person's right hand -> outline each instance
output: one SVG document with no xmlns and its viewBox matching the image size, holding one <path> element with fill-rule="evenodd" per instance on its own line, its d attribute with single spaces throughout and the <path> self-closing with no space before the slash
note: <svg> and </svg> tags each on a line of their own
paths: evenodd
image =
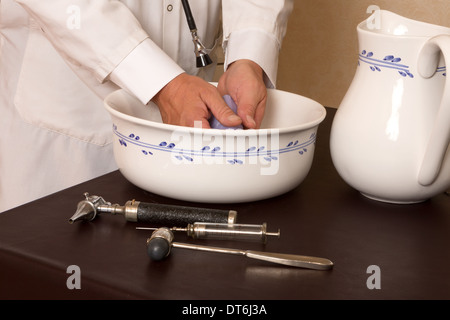
<svg viewBox="0 0 450 320">
<path fill-rule="evenodd" d="M 212 114 L 222 124 L 229 127 L 236 126 L 242 123 L 241 118 L 234 113 L 226 104 L 216 87 L 198 77 L 183 73 L 176 77 L 158 92 L 152 100 L 157 105 L 159 109 L 164 123 L 183 126 L 194 127 L 195 121 L 201 121 L 202 128 L 211 128 L 208 121 Z"/>
<path fill-rule="evenodd" d="M 243 121 L 244 127 L 248 129 L 259 129 L 264 116 L 267 97 L 267 90 L 263 78 L 263 69 L 256 63 L 250 60 L 242 59 L 232 63 L 220 78 L 218 84 L 218 90 L 223 95 L 229 94 L 233 100 L 237 105 L 237 113 Z"/>
</svg>

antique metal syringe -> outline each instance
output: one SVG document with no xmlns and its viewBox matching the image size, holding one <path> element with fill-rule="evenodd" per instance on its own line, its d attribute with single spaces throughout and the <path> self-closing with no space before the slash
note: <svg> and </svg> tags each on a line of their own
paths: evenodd
<svg viewBox="0 0 450 320">
<path fill-rule="evenodd" d="M 277 232 L 267 232 L 267 227 L 266 222 L 260 225 L 254 224 L 232 224 L 200 222 L 196 222 L 188 225 L 185 228 L 181 227 L 176 227 L 168 228 L 169 230 L 174 231 L 186 232 L 187 236 L 191 237 L 194 239 L 204 239 L 227 240 L 250 241 L 260 241 L 264 243 L 267 241 L 267 237 L 270 236 L 280 237 L 280 230 Z M 135 228 L 139 230 L 156 230 L 159 228 L 137 227 Z"/>
</svg>

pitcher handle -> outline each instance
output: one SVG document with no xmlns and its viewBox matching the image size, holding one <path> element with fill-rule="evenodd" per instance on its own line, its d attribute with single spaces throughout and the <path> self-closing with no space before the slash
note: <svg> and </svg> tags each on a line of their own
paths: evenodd
<svg viewBox="0 0 450 320">
<path fill-rule="evenodd" d="M 436 180 L 442 165 L 448 147 L 450 143 L 450 80 L 446 79 L 443 95 L 436 119 L 432 129 L 422 162 L 418 177 L 418 181 L 421 185 L 426 186 L 430 185 Z M 425 78 L 429 78 L 435 74 L 438 65 L 441 51 L 443 53 L 446 64 L 450 64 L 450 35 L 439 35 L 428 40 L 423 47 L 419 55 L 418 66 L 418 71 L 421 76 Z"/>
</svg>

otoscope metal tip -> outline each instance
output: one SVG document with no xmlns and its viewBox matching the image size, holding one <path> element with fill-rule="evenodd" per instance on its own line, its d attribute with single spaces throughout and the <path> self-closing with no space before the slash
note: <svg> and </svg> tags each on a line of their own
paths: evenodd
<svg viewBox="0 0 450 320">
<path fill-rule="evenodd" d="M 80 220 L 86 220 L 90 221 L 94 219 L 96 215 L 96 210 L 94 206 L 91 202 L 90 202 L 86 200 L 79 202 L 77 209 L 74 215 L 69 219 L 69 223 L 73 223 Z"/>
</svg>

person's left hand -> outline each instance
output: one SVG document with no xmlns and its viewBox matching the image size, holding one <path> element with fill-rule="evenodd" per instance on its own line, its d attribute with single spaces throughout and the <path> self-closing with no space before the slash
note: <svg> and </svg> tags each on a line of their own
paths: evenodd
<svg viewBox="0 0 450 320">
<path fill-rule="evenodd" d="M 237 60 L 230 65 L 225 73 L 220 78 L 218 84 L 218 89 L 221 95 L 230 95 L 238 107 L 237 114 L 242 120 L 244 127 L 250 129 L 259 129 L 264 116 L 267 96 L 267 90 L 263 78 L 263 69 L 257 64 L 250 60 Z"/>
</svg>

